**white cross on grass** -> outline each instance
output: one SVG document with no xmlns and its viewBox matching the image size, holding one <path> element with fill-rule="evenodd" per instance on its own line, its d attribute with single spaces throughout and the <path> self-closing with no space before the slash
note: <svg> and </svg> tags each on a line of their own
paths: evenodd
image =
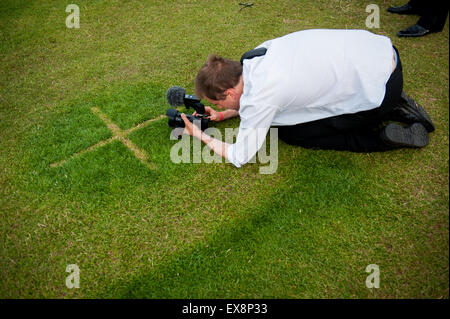
<svg viewBox="0 0 450 319">
<path fill-rule="evenodd" d="M 148 161 L 149 156 L 145 151 L 139 148 L 130 141 L 127 136 L 131 133 L 138 129 L 146 126 L 152 122 L 160 119 L 166 117 L 165 115 L 161 115 L 153 119 L 148 120 L 133 127 L 127 130 L 122 130 L 114 123 L 97 107 L 92 107 L 91 111 L 102 119 L 110 130 L 112 132 L 113 136 L 94 145 L 90 146 L 90 147 L 72 155 L 72 156 L 67 159 L 54 163 L 50 164 L 51 167 L 57 167 L 61 166 L 69 160 L 74 159 L 86 153 L 103 146 L 108 144 L 116 140 L 118 140 L 124 144 L 128 148 L 132 151 L 135 156 L 139 159 L 142 164 L 151 169 L 157 169 L 156 164 Z"/>
</svg>

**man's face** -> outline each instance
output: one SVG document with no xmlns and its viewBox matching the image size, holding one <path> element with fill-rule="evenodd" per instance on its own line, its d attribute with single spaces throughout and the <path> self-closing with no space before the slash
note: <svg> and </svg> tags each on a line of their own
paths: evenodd
<svg viewBox="0 0 450 319">
<path fill-rule="evenodd" d="M 226 93 L 226 98 L 221 100 L 213 100 L 209 98 L 205 97 L 206 100 L 210 103 L 217 106 L 220 109 L 228 109 L 239 110 L 240 103 L 239 105 L 240 96 L 234 92 L 229 92 L 227 93 L 228 90 L 224 93 Z"/>
<path fill-rule="evenodd" d="M 228 95 L 227 96 L 225 99 L 221 100 L 212 100 L 209 98 L 205 98 L 208 102 L 212 104 L 217 106 L 220 109 L 228 109 L 239 110 L 239 104 L 238 102 L 236 106 L 236 102 Z"/>
</svg>

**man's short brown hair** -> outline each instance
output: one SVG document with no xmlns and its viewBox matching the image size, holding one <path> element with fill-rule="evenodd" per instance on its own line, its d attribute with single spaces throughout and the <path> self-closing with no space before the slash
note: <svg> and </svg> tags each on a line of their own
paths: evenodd
<svg viewBox="0 0 450 319">
<path fill-rule="evenodd" d="M 213 100 L 220 100 L 225 99 L 226 96 L 224 92 L 228 89 L 236 86 L 239 82 L 240 77 L 242 74 L 242 66 L 239 62 L 226 59 L 212 53 L 208 58 L 207 62 L 201 67 L 195 79 L 195 94 L 202 99 L 206 97 Z"/>
</svg>

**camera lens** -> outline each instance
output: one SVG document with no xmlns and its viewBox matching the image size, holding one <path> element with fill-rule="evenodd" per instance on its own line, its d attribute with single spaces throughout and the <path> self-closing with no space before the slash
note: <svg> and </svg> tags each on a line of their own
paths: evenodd
<svg viewBox="0 0 450 319">
<path fill-rule="evenodd" d="M 179 112 L 175 109 L 171 108 L 169 108 L 166 113 L 166 116 L 170 118 L 169 119 L 173 120 L 174 119 L 175 119 Z"/>
</svg>

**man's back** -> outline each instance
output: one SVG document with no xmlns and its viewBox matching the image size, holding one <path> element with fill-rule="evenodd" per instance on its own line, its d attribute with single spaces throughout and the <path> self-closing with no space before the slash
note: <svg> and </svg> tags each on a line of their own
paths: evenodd
<svg viewBox="0 0 450 319">
<path fill-rule="evenodd" d="M 389 38 L 376 35 L 364 30 L 306 30 L 289 34 L 285 36 L 264 42 L 259 46 L 268 48 L 265 56 L 244 61 L 243 75 L 244 91 L 240 101 L 241 118 L 246 121 L 248 111 L 253 113 L 255 108 L 276 107 L 277 111 L 271 125 L 291 125 L 348 113 L 352 113 L 372 109 L 380 105 L 385 93 L 385 85 L 391 73 L 393 52 L 392 44 Z"/>
</svg>

